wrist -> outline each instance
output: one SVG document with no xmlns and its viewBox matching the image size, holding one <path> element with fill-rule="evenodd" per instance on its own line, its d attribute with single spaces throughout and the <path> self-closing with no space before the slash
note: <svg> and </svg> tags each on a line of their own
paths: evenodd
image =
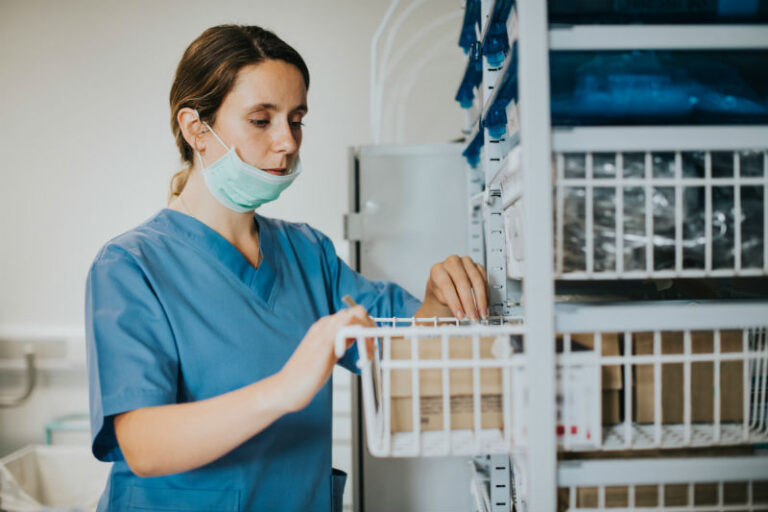
<svg viewBox="0 0 768 512">
<path fill-rule="evenodd" d="M 276 417 L 280 417 L 287 414 L 297 411 L 295 404 L 296 400 L 293 395 L 288 376 L 283 368 L 282 370 L 261 381 L 268 384 L 270 398 L 268 407 L 273 412 Z"/>
</svg>

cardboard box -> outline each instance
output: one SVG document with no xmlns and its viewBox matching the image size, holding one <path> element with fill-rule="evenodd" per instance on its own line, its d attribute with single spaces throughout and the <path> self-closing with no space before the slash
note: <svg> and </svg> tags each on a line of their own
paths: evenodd
<svg viewBox="0 0 768 512">
<path fill-rule="evenodd" d="M 740 422 L 743 418 L 743 363 L 739 361 L 722 361 L 720 365 L 720 422 Z M 710 423 L 714 421 L 714 362 L 692 362 L 691 367 L 691 422 Z M 661 365 L 661 422 L 665 424 L 676 424 L 683 423 L 684 406 L 684 365 L 680 363 L 666 363 Z M 634 403 L 633 420 L 639 423 L 654 423 L 654 365 L 634 365 Z M 662 332 L 661 354 L 682 354 L 684 347 L 684 337 L 682 332 Z M 712 331 L 691 332 L 691 353 L 713 353 L 714 344 Z M 721 331 L 721 352 L 731 352 L 740 351 L 742 346 L 742 331 Z M 653 354 L 653 333 L 634 333 L 633 338 L 633 351 L 639 355 Z"/>
<path fill-rule="evenodd" d="M 621 398 L 623 390 L 623 371 L 620 365 L 601 367 L 602 408 L 593 419 L 595 368 L 587 364 L 573 364 L 569 374 L 570 384 L 566 386 L 558 385 L 558 389 L 565 389 L 570 405 L 570 419 L 562 418 L 559 407 L 558 433 L 562 434 L 582 426 L 585 442 L 592 437 L 591 429 L 598 428 L 601 420 L 603 424 L 615 424 L 621 421 Z M 474 429 L 474 415 L 473 374 L 471 369 L 449 369 L 450 429 Z M 420 425 L 421 431 L 443 430 L 443 370 L 419 370 Z M 391 410 L 391 432 L 408 432 L 413 430 L 413 413 L 412 390 L 413 374 L 411 370 L 392 370 L 390 380 Z M 481 389 L 481 428 L 503 428 L 501 369 L 486 368 L 480 371 Z M 419 360 L 442 360 L 442 340 L 438 338 L 419 339 Z M 449 338 L 449 359 L 472 359 L 472 338 Z M 412 360 L 411 341 L 406 338 L 392 338 L 390 356 L 392 360 Z M 577 358 L 594 348 L 594 334 L 571 334 L 572 350 Z M 620 335 L 615 333 L 603 333 L 601 343 L 603 355 L 621 355 Z M 495 337 L 480 338 L 480 359 L 493 359 L 492 348 Z M 513 372 L 513 383 L 522 381 L 522 370 Z M 519 397 L 512 401 L 519 405 L 523 400 Z M 558 345 L 562 351 L 562 338 L 558 338 Z M 523 409 L 514 408 L 519 414 L 523 414 Z M 557 379 L 563 377 L 558 371 Z M 557 402 L 562 403 L 561 394 Z"/>
<path fill-rule="evenodd" d="M 681 507 L 697 505 L 717 505 L 717 484 L 705 484 L 694 484 L 694 503 L 689 503 L 688 484 L 664 484 L 664 494 L 663 503 L 659 503 L 658 485 L 641 485 L 635 486 L 635 507 Z M 627 486 L 607 486 L 605 490 L 605 508 L 624 508 L 628 507 L 629 490 Z M 598 508 L 598 487 L 581 487 L 576 489 L 576 505 L 569 508 Z M 569 490 L 561 487 L 558 491 L 559 510 L 567 510 L 569 506 Z"/>
<path fill-rule="evenodd" d="M 449 373 L 450 429 L 474 429 L 474 393 L 472 369 L 450 369 Z M 443 373 L 441 369 L 418 370 L 420 403 L 420 430 L 425 431 L 443 430 Z M 412 370 L 392 370 L 390 382 L 391 402 L 391 432 L 408 432 L 413 430 Z M 481 428 L 502 428 L 502 373 L 500 368 L 485 368 L 480 370 L 481 418 Z M 473 338 L 454 337 L 449 339 L 448 359 L 472 359 Z M 419 342 L 419 360 L 443 360 L 441 338 L 421 338 Z M 390 356 L 392 360 L 412 360 L 411 340 L 407 338 L 392 338 Z M 496 337 L 480 338 L 480 358 L 493 360 L 492 347 Z"/>
</svg>

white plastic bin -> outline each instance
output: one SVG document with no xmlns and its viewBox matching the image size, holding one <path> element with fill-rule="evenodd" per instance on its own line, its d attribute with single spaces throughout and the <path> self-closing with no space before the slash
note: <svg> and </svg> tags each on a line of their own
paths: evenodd
<svg viewBox="0 0 768 512">
<path fill-rule="evenodd" d="M 111 464 L 102 463 L 95 459 L 87 446 L 55 446 L 31 445 L 0 459 L 0 510 L 9 512 L 56 511 L 78 512 L 95 510 L 100 496 L 105 486 Z"/>
</svg>

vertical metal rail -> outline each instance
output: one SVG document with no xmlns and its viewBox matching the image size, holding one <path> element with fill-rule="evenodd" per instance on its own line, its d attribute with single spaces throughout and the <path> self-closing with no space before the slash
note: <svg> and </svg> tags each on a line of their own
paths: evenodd
<svg viewBox="0 0 768 512">
<path fill-rule="evenodd" d="M 739 275 L 742 268 L 742 215 L 741 192 L 741 169 L 739 152 L 734 151 L 733 156 L 734 180 L 734 208 L 733 212 L 734 232 L 734 264 L 735 274 Z"/>
<path fill-rule="evenodd" d="M 712 223 L 712 214 L 713 210 L 712 199 L 712 161 L 711 154 L 708 150 L 705 154 L 705 177 L 706 181 L 705 192 L 705 236 L 706 240 L 705 257 L 705 270 L 707 275 L 710 275 L 713 268 L 713 262 Z"/>
<path fill-rule="evenodd" d="M 481 264 L 487 267 L 483 231 L 483 217 L 482 206 L 478 203 L 470 202 L 468 216 L 468 245 L 471 257 L 475 263 Z M 469 197 L 473 197 L 482 191 L 484 181 L 479 172 L 467 165 L 467 176 Z"/>
<path fill-rule="evenodd" d="M 653 161 L 651 152 L 645 153 L 645 207 L 646 255 L 646 268 L 648 275 L 652 274 L 655 268 L 654 259 L 654 209 L 653 196 L 654 192 L 653 181 Z"/>
<path fill-rule="evenodd" d="M 488 192 L 486 211 L 486 235 L 487 245 L 486 266 L 489 283 L 489 312 L 492 316 L 503 315 L 507 297 L 507 276 L 506 247 L 501 190 L 497 185 L 491 190 L 489 184 L 502 162 L 506 136 L 501 139 L 492 139 L 487 130 L 480 126 L 484 138 L 483 153 L 483 161 L 485 173 L 485 185 Z M 483 57 L 483 85 L 482 104 L 486 105 L 493 93 L 502 68 L 491 66 Z M 481 12 L 483 27 L 490 22 L 490 18 L 493 0 L 481 0 Z"/>
<path fill-rule="evenodd" d="M 623 184 L 624 174 L 624 164 L 623 153 L 617 153 L 615 165 L 616 180 L 615 195 L 616 210 L 615 231 L 616 234 L 615 239 L 616 244 L 615 259 L 615 270 L 620 276 L 624 271 L 624 188 Z"/>
<path fill-rule="evenodd" d="M 594 266 L 594 183 L 593 178 L 594 174 L 593 165 L 594 161 L 592 152 L 587 152 L 585 159 L 585 234 L 586 270 L 588 279 L 593 276 Z"/>
<path fill-rule="evenodd" d="M 714 427 L 713 438 L 716 444 L 720 442 L 721 432 L 721 409 L 720 405 L 721 399 L 721 356 L 721 330 L 714 330 L 714 344 L 713 351 L 716 356 L 714 362 L 713 382 L 714 396 L 713 411 Z"/>
<path fill-rule="evenodd" d="M 654 446 L 659 447 L 662 441 L 662 391 L 661 386 L 662 386 L 661 343 L 661 331 L 653 331 L 654 375 Z"/>
<path fill-rule="evenodd" d="M 487 272 L 489 283 L 489 312 L 491 316 L 503 316 L 506 303 L 507 292 L 506 287 L 507 280 L 506 259 L 506 246 L 501 189 L 496 186 L 488 191 L 487 212 L 487 227 L 486 232 L 488 253 L 486 254 Z"/>
<path fill-rule="evenodd" d="M 768 180 L 766 180 L 763 190 L 763 267 L 766 273 L 768 273 Z M 763 166 L 763 177 L 768 177 L 768 152 L 764 152 L 763 157 L 764 161 Z"/>
<path fill-rule="evenodd" d="M 508 455 L 490 455 L 490 482 L 491 508 L 492 512 L 509 512 L 511 503 L 510 480 L 510 460 Z"/>
<path fill-rule="evenodd" d="M 524 202 L 524 253 L 525 267 L 523 285 L 526 332 L 525 348 L 529 364 L 527 372 L 530 410 L 527 420 L 529 438 L 527 493 L 529 511 L 556 511 L 557 492 L 555 410 L 555 357 L 553 257 L 551 142 L 549 95 L 549 40 L 546 3 L 539 0 L 518 0 L 517 5 L 519 18 L 526 21 L 519 24 L 519 79 L 521 152 L 524 190 L 527 196 Z M 535 386 L 531 381 L 535 377 Z"/>
<path fill-rule="evenodd" d="M 556 173 L 557 171 L 556 183 L 556 275 L 561 277 L 564 272 L 564 196 L 565 187 L 564 183 L 565 175 L 564 176 L 565 159 L 563 153 L 558 153 L 556 159 Z"/>
<path fill-rule="evenodd" d="M 683 221 L 684 211 L 683 207 L 684 189 L 682 178 L 682 155 L 679 151 L 675 153 L 675 185 L 674 189 L 675 199 L 675 256 L 675 271 L 679 274 L 683 269 L 683 246 L 682 242 L 683 238 Z"/>
</svg>

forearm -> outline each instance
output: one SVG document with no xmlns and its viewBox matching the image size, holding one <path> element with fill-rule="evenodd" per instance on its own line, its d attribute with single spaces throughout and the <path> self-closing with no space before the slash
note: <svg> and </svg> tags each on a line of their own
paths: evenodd
<svg viewBox="0 0 768 512">
<path fill-rule="evenodd" d="M 187 471 L 200 467 L 219 458 L 263 430 L 291 409 L 285 402 L 281 374 L 276 374 L 240 389 L 202 401 L 137 409 L 115 417 L 115 429 L 120 447 L 131 469 L 140 476 L 156 476 Z"/>
</svg>

